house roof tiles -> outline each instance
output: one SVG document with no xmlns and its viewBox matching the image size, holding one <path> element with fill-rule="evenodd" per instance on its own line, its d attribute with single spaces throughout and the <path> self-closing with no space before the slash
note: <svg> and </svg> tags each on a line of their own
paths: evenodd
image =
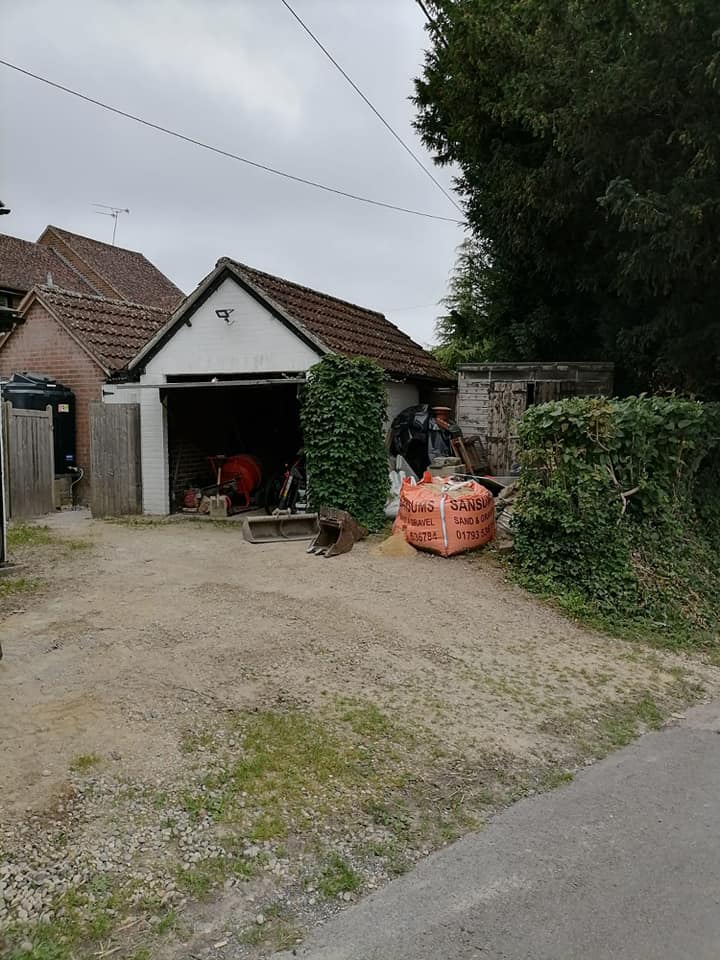
<svg viewBox="0 0 720 960">
<path fill-rule="evenodd" d="M 84 295 L 45 286 L 36 288 L 36 296 L 97 359 L 105 369 L 111 372 L 123 369 L 128 363 L 167 320 L 167 313 L 157 308 L 124 301 Z"/>
<path fill-rule="evenodd" d="M 374 360 L 389 373 L 409 378 L 451 379 L 447 370 L 431 355 L 387 319 L 383 314 L 261 271 L 234 260 L 224 259 L 217 264 L 229 264 L 262 295 L 274 303 L 332 351 L 351 356 L 365 356 Z"/>
<path fill-rule="evenodd" d="M 60 287 L 82 293 L 93 294 L 97 292 L 83 277 L 56 253 L 52 248 L 4 234 L 0 234 L 0 287 L 24 293 L 37 284 L 47 284 L 49 279 Z"/>
<path fill-rule="evenodd" d="M 43 234 L 43 242 L 52 245 L 53 233 L 80 258 L 115 289 L 121 298 L 134 303 L 144 303 L 171 312 L 184 296 L 183 292 L 163 274 L 141 253 L 108 244 L 50 225 Z"/>
</svg>

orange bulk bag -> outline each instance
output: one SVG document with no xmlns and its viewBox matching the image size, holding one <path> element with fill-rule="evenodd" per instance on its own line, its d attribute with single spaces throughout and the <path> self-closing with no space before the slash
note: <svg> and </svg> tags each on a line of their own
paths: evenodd
<svg viewBox="0 0 720 960">
<path fill-rule="evenodd" d="M 474 481 L 452 482 L 442 478 L 432 478 L 427 472 L 421 482 L 416 485 L 412 479 L 404 479 L 401 487 L 399 511 L 393 527 L 393 533 L 403 532 L 408 543 L 415 547 L 448 556 L 478 548 L 492 540 L 495 535 L 495 505 L 493 495 L 486 488 Z"/>
</svg>

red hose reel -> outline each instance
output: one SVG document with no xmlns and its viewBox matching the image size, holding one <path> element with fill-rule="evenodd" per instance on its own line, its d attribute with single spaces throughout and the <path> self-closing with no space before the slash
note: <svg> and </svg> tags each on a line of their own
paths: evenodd
<svg viewBox="0 0 720 960">
<path fill-rule="evenodd" d="M 254 457 L 242 453 L 225 458 L 215 457 L 208 458 L 215 475 L 219 474 L 221 487 L 231 487 L 241 501 L 238 505 L 241 509 L 249 507 L 252 494 L 260 484 L 262 476 L 260 465 Z"/>
</svg>

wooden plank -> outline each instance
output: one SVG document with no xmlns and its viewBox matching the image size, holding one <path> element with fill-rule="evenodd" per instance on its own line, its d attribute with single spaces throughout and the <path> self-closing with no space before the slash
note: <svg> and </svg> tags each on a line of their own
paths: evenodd
<svg viewBox="0 0 720 960">
<path fill-rule="evenodd" d="M 139 406 L 135 404 L 107 404 L 94 402 L 90 404 L 90 434 L 92 481 L 91 502 L 91 513 L 96 517 L 133 515 L 141 513 L 142 505 L 140 446 L 140 423 Z"/>
<path fill-rule="evenodd" d="M 517 425 L 527 406 L 527 383 L 523 381 L 494 381 L 490 386 L 490 412 L 487 441 L 487 449 L 490 472 L 499 475 L 506 475 L 517 461 L 518 449 Z"/>
<path fill-rule="evenodd" d="M 16 409 L 7 401 L 4 405 L 3 426 L 5 432 L 8 514 L 15 519 L 36 517 L 44 515 L 54 510 L 54 465 L 52 409 L 48 406 L 44 411 Z"/>
</svg>

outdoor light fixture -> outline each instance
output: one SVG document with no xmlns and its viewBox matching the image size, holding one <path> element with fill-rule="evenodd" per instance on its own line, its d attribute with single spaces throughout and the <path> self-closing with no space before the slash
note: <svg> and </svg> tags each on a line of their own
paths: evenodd
<svg viewBox="0 0 720 960">
<path fill-rule="evenodd" d="M 215 312 L 217 317 L 223 320 L 228 323 L 230 323 L 230 315 L 234 312 L 234 308 L 224 308 L 220 309 L 216 309 Z"/>
</svg>

